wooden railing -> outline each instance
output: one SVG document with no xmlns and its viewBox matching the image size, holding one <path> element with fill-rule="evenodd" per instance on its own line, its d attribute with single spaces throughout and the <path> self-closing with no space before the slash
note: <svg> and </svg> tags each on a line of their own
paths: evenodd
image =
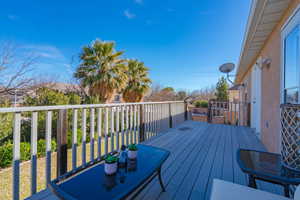
<svg viewBox="0 0 300 200">
<path fill-rule="evenodd" d="M 209 100 L 208 113 L 208 121 L 212 123 L 225 124 L 235 125 L 242 126 L 249 126 L 250 124 L 250 103 L 246 102 L 240 102 L 232 101 L 234 102 L 224 101 L 219 101 L 211 100 L 210 102 Z"/>
<path fill-rule="evenodd" d="M 23 121 L 30 121 L 31 125 L 31 189 L 31 195 L 37 193 L 37 147 L 38 135 L 41 135 L 38 128 L 39 117 L 43 116 L 45 127 L 43 136 L 46 141 L 46 164 L 45 168 L 46 176 L 46 185 L 54 177 L 51 173 L 51 165 L 53 164 L 51 160 L 51 140 L 56 139 L 57 143 L 57 158 L 56 177 L 60 176 L 67 173 L 67 135 L 70 128 L 72 135 L 72 171 L 78 168 L 100 160 L 108 153 L 119 150 L 122 145 L 126 145 L 134 143 L 139 143 L 149 139 L 169 129 L 178 125 L 188 118 L 187 107 L 184 102 L 178 101 L 176 102 L 160 102 L 138 103 L 114 104 L 80 105 L 53 106 L 31 107 L 1 108 L 0 113 L 11 113 L 14 115 L 13 126 L 13 180 L 12 184 L 14 200 L 20 199 L 20 159 L 20 146 L 22 125 Z M 77 151 L 79 142 L 78 139 L 78 130 L 82 131 L 81 161 L 78 166 Z M 87 158 L 87 148 L 89 142 L 89 158 Z M 69 120 L 72 124 L 67 124 Z"/>
</svg>

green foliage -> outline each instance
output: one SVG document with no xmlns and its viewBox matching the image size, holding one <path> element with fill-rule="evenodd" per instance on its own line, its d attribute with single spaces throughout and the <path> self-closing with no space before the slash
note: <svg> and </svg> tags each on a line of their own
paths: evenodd
<svg viewBox="0 0 300 200">
<path fill-rule="evenodd" d="M 37 153 L 38 157 L 44 157 L 46 154 L 46 141 L 44 139 L 40 139 L 39 141 L 38 139 L 37 148 Z M 53 139 L 51 142 L 51 150 L 52 152 L 56 151 L 57 147 L 57 145 L 55 141 Z"/>
<path fill-rule="evenodd" d="M 7 143 L 1 146 L 0 147 L 0 168 L 4 168 L 9 166 L 12 164 L 13 156 L 13 144 L 11 143 Z M 30 143 L 25 142 L 21 142 L 20 145 L 20 149 L 21 157 L 20 161 L 26 161 L 31 159 L 31 148 Z M 37 155 L 38 157 L 42 157 L 46 155 L 46 147 L 45 140 L 39 140 L 37 143 Z M 52 148 L 52 152 L 56 150 L 56 143 L 55 141 L 51 141 Z"/>
<path fill-rule="evenodd" d="M 0 114 L 0 145 L 3 142 L 4 142 L 8 139 L 10 139 L 12 135 L 12 130 L 13 114 L 11 113 L 3 113 L 5 114 Z M 0 102 L 0 107 L 10 107 L 11 105 L 8 100 L 4 100 Z M 6 140 L 4 141 L 1 140 Z"/>
<path fill-rule="evenodd" d="M 6 144 L 1 146 L 0 147 L 0 168 L 2 168 L 10 166 L 12 162 L 13 158 L 13 145 L 11 144 Z"/>
<path fill-rule="evenodd" d="M 105 158 L 105 162 L 109 164 L 110 164 L 114 163 L 118 161 L 118 157 L 111 154 L 108 154 Z"/>
<path fill-rule="evenodd" d="M 68 148 L 71 148 L 72 146 L 72 134 L 73 134 L 71 130 L 69 130 L 67 136 L 67 144 Z M 82 131 L 81 129 L 77 129 L 77 143 L 78 145 L 82 143 Z M 89 142 L 89 137 L 87 138 L 87 142 Z M 88 136 L 90 135 L 86 135 Z"/>
<path fill-rule="evenodd" d="M 31 156 L 30 148 L 31 150 L 30 144 L 25 142 L 21 142 L 20 145 L 21 161 L 23 161 L 30 160 Z"/>
<path fill-rule="evenodd" d="M 80 55 L 81 62 L 74 75 L 74 77 L 80 80 L 81 84 L 85 87 L 89 87 L 89 92 L 92 97 L 98 95 L 101 102 L 105 102 L 111 99 L 114 93 L 119 90 L 123 89 L 126 83 L 127 79 L 125 72 L 127 69 L 126 65 L 124 64 L 124 60 L 120 59 L 120 56 L 124 53 L 115 50 L 115 43 L 102 41 L 97 39 L 91 45 L 83 47 L 82 51 Z"/>
<path fill-rule="evenodd" d="M 77 105 L 82 103 L 82 101 L 81 97 L 77 94 L 73 92 L 72 93 L 68 93 L 67 95 L 68 99 L 69 97 L 68 104 L 73 105 Z"/>
<path fill-rule="evenodd" d="M 128 147 L 129 150 L 132 151 L 137 151 L 138 149 L 136 144 L 130 144 Z"/>
<path fill-rule="evenodd" d="M 149 77 L 149 68 L 145 67 L 143 62 L 139 62 L 138 60 L 128 60 L 128 70 L 126 71 L 127 79 L 128 79 L 127 84 L 123 92 L 123 99 L 127 102 L 141 102 L 145 94 L 149 89 L 150 87 L 151 81 Z"/>
<path fill-rule="evenodd" d="M 199 100 L 194 102 L 195 107 L 200 108 L 208 108 L 208 101 L 203 100 Z"/>
<path fill-rule="evenodd" d="M 171 93 L 175 92 L 174 88 L 170 87 L 165 87 L 165 88 L 161 90 L 164 92 L 173 92 Z"/>
<path fill-rule="evenodd" d="M 25 100 L 24 105 L 29 106 L 41 106 L 60 105 L 64 105 L 69 104 L 70 100 L 70 99 L 68 96 L 61 92 L 48 88 L 45 87 L 37 89 L 36 94 L 36 96 L 32 96 L 30 95 L 26 96 Z"/>
<path fill-rule="evenodd" d="M 39 88 L 36 92 L 36 96 L 26 96 L 24 103 L 25 106 L 44 106 L 59 105 L 80 104 L 81 100 L 80 96 L 74 93 L 71 93 L 65 94 L 57 90 L 55 90 L 48 88 Z M 39 134 L 38 138 L 40 139 L 44 138 L 46 113 L 44 112 L 39 112 L 38 119 L 38 129 Z M 30 121 L 25 121 L 23 122 L 22 131 L 22 141 L 30 141 L 30 136 L 31 126 Z M 52 136 L 55 137 L 56 133 L 58 114 L 57 112 L 53 112 L 52 119 Z M 71 124 L 72 115 L 72 111 L 68 111 L 68 115 L 69 125 Z M 28 113 L 24 115 L 27 117 L 31 117 L 31 113 Z"/>
<path fill-rule="evenodd" d="M 218 82 L 216 86 L 216 94 L 215 94 L 217 98 L 217 100 L 222 101 L 227 101 L 229 98 L 228 89 L 229 87 L 225 77 L 221 77 Z"/>
</svg>

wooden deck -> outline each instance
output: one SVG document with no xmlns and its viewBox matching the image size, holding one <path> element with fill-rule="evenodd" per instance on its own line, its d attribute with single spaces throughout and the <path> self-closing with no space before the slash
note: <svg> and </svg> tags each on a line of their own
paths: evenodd
<svg viewBox="0 0 300 200">
<path fill-rule="evenodd" d="M 172 153 L 163 166 L 163 179 L 167 192 L 162 192 L 158 180 L 154 179 L 137 197 L 138 200 L 157 200 L 170 199 L 183 200 L 187 199 L 196 200 L 204 200 L 209 199 L 212 185 L 212 179 L 217 178 L 244 185 L 247 185 L 247 177 L 240 169 L 236 161 L 236 153 L 239 148 L 245 148 L 261 150 L 265 150 L 265 148 L 254 134 L 250 128 L 244 127 L 239 127 L 224 125 L 217 125 L 191 121 L 186 121 L 178 127 L 172 129 L 168 132 L 149 140 L 145 144 L 151 145 L 167 149 Z M 258 188 L 267 191 L 279 194 L 283 192 L 281 187 L 271 184 L 263 182 L 258 182 Z M 49 199 L 57 199 L 50 195 L 44 195 Z"/>
<path fill-rule="evenodd" d="M 166 192 L 162 193 L 156 179 L 139 195 L 138 199 L 149 200 L 160 199 L 158 200 L 169 199 L 183 200 L 188 199 L 194 200 L 205 199 L 209 199 L 212 185 L 212 179 L 217 178 L 244 185 L 247 185 L 247 177 L 240 169 L 236 161 L 236 153 L 239 148 L 245 148 L 261 150 L 265 150 L 264 146 L 254 134 L 250 128 L 244 127 L 239 127 L 224 125 L 219 125 L 188 121 L 178 127 L 159 137 L 155 138 L 145 143 L 147 144 L 167 149 L 171 152 L 171 156 L 166 162 L 163 167 L 163 179 L 166 186 Z M 263 182 L 258 182 L 258 188 L 267 191 L 279 194 L 283 192 L 281 187 L 271 184 Z M 182 131 L 178 129 L 188 127 L 189 130 Z"/>
</svg>

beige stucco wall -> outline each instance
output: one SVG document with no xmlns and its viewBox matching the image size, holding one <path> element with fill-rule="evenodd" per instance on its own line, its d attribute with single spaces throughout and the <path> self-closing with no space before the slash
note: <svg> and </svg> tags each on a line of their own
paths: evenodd
<svg viewBox="0 0 300 200">
<path fill-rule="evenodd" d="M 288 8 L 280 22 L 276 27 L 266 42 L 260 54 L 257 58 L 261 57 L 265 58 L 269 58 L 272 60 L 270 68 L 263 68 L 262 73 L 262 87 L 261 106 L 262 110 L 261 115 L 261 139 L 269 151 L 274 152 L 280 152 L 280 88 L 281 84 L 280 83 L 281 59 L 281 29 L 282 27 L 289 17 L 300 3 L 300 0 L 295 0 L 290 3 L 289 9 Z M 251 73 L 249 70 L 243 81 L 244 82 L 248 82 L 246 89 L 249 93 L 251 91 Z M 254 64 L 257 61 L 253 61 Z"/>
<path fill-rule="evenodd" d="M 251 74 L 248 70 L 248 72 L 244 78 L 242 82 L 242 83 L 244 86 L 245 87 L 241 87 L 240 96 L 240 98 L 242 102 L 246 102 L 249 103 L 251 99 L 250 100 L 251 94 Z"/>
</svg>

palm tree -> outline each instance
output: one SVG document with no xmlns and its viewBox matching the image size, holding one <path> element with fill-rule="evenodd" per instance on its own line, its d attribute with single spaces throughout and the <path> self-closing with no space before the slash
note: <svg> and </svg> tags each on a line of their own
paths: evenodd
<svg viewBox="0 0 300 200">
<path fill-rule="evenodd" d="M 123 53 L 123 52 L 115 50 L 115 43 L 102 41 L 97 39 L 91 45 L 83 47 L 82 52 L 80 55 L 81 62 L 74 75 L 78 79 L 79 79 L 83 87 L 88 87 L 90 95 L 98 98 L 100 102 L 105 102 L 110 101 L 116 91 L 123 89 L 127 80 L 127 77 L 125 73 L 127 67 L 124 62 L 125 60 L 120 59 L 120 57 Z"/>
<path fill-rule="evenodd" d="M 146 92 L 149 90 L 151 81 L 148 77 L 148 68 L 144 66 L 144 63 L 137 60 L 128 60 L 128 70 L 126 73 L 128 78 L 126 87 L 125 88 L 123 92 L 123 99 L 127 102 L 141 102 Z"/>
</svg>

